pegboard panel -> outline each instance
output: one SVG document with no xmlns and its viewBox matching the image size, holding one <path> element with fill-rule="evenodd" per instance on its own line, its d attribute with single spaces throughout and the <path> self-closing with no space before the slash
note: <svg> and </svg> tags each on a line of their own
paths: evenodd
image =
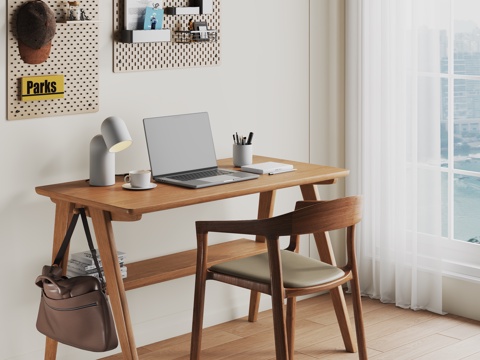
<svg viewBox="0 0 480 360">
<path fill-rule="evenodd" d="M 213 14 L 187 15 L 164 15 L 163 28 L 171 29 L 172 35 L 172 41 L 168 42 L 144 43 L 123 43 L 119 41 L 121 30 L 125 28 L 123 23 L 124 5 L 124 0 L 114 0 L 115 5 L 114 24 L 115 39 L 114 44 L 114 72 L 122 72 L 156 70 L 162 69 L 209 66 L 220 65 L 220 45 L 221 41 L 220 24 L 220 0 L 213 0 Z M 192 17 L 194 21 L 206 21 L 209 29 L 217 29 L 217 41 L 209 42 L 178 43 L 173 41 L 174 30 L 187 30 L 188 22 Z M 188 6 L 188 0 L 163 0 L 163 7 L 183 7 Z"/>
<path fill-rule="evenodd" d="M 7 79 L 7 119 L 11 120 L 97 112 L 99 108 L 98 91 L 98 36 L 99 32 L 98 23 L 99 18 L 98 9 L 98 0 L 81 0 L 80 3 L 86 14 L 93 21 L 69 23 L 65 23 L 65 15 L 68 5 L 66 1 L 60 0 L 44 0 L 55 13 L 57 21 L 55 35 L 52 41 L 52 47 L 49 57 L 44 63 L 36 65 L 25 64 L 21 59 L 18 50 L 16 35 L 16 11 L 26 0 L 8 0 L 7 66 L 8 70 Z M 25 102 L 20 99 L 20 78 L 28 76 L 41 76 L 63 74 L 65 79 L 64 98 L 59 99 L 39 100 Z"/>
</svg>

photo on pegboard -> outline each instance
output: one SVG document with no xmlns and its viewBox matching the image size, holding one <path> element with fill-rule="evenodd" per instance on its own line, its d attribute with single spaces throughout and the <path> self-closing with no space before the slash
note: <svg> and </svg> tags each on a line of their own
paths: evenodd
<svg viewBox="0 0 480 360">
<path fill-rule="evenodd" d="M 145 9 L 144 24 L 144 30 L 157 30 L 162 29 L 163 18 L 164 10 L 158 6 L 158 2 L 155 7 L 151 6 L 150 6 Z"/>
<path fill-rule="evenodd" d="M 146 8 L 150 6 L 151 7 L 152 2 L 148 0 L 124 0 L 124 10 L 123 14 L 124 26 L 125 30 L 139 30 L 144 29 L 144 24 L 145 18 Z"/>
</svg>

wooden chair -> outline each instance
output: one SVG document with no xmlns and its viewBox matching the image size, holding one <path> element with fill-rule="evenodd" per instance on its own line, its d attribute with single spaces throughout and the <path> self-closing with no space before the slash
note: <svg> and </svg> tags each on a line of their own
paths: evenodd
<svg viewBox="0 0 480 360">
<path fill-rule="evenodd" d="M 215 280 L 271 295 L 276 355 L 277 360 L 292 360 L 294 352 L 294 330 L 296 297 L 326 291 L 338 290 L 341 285 L 349 281 L 351 285 L 359 358 L 367 360 L 367 354 L 354 246 L 355 225 L 361 220 L 361 197 L 348 197 L 330 201 L 298 201 L 295 211 L 268 219 L 231 221 L 196 221 L 197 241 L 197 264 L 191 348 L 190 360 L 200 360 L 206 280 Z M 222 263 L 208 268 L 208 232 L 257 235 L 264 236 L 267 244 L 267 253 Z M 299 235 L 321 233 L 346 227 L 347 264 L 341 268 L 298 254 Z M 290 236 L 290 243 L 287 249 L 281 251 L 279 244 L 279 236 Z M 348 314 L 345 323 L 339 324 L 342 331 L 350 329 Z M 285 316 L 284 305 L 285 297 L 287 301 L 287 310 Z M 355 352 L 354 346 L 349 350 L 347 345 L 347 350 Z"/>
</svg>

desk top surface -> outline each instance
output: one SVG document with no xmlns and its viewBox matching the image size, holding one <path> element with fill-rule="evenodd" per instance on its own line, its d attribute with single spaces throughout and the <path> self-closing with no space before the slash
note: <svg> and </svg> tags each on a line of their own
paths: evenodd
<svg viewBox="0 0 480 360">
<path fill-rule="evenodd" d="M 260 156 L 254 156 L 254 163 L 273 161 L 292 164 L 297 171 L 273 175 L 262 175 L 257 179 L 198 189 L 191 189 L 170 185 L 158 183 L 156 188 L 151 190 L 137 191 L 126 190 L 122 188 L 123 183 L 123 177 L 116 177 L 116 185 L 105 187 L 97 187 L 89 186 L 88 180 L 83 180 L 36 187 L 36 192 L 41 195 L 49 197 L 54 201 L 60 200 L 88 207 L 93 207 L 114 213 L 136 215 L 207 202 L 275 190 L 288 187 L 326 182 L 347 176 L 349 171 L 345 169 L 327 166 L 318 165 Z M 232 159 L 223 159 L 218 161 L 218 165 L 223 168 L 233 168 Z"/>
</svg>

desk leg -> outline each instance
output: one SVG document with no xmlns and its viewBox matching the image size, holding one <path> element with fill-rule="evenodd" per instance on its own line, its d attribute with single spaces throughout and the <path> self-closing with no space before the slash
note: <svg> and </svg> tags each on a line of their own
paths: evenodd
<svg viewBox="0 0 480 360">
<path fill-rule="evenodd" d="M 352 338 L 352 330 L 347 308 L 342 287 L 340 286 L 337 288 L 330 291 L 335 311 L 346 350 L 349 352 L 356 352 L 357 347 Z M 330 238 L 328 233 L 316 233 L 314 236 L 321 260 L 332 265 L 336 265 L 331 244 Z M 318 191 L 315 185 L 302 185 L 301 189 L 304 200 L 321 200 Z"/>
<path fill-rule="evenodd" d="M 271 191 L 265 192 L 259 194 L 258 219 L 262 219 L 272 217 L 274 208 L 276 192 L 275 190 Z M 250 300 L 250 305 L 248 319 L 249 322 L 256 322 L 258 317 L 258 313 L 260 298 L 260 293 L 256 291 L 251 291 Z M 256 236 L 256 242 L 265 242 L 264 238 L 260 236 Z"/>
<path fill-rule="evenodd" d="M 110 214 L 101 210 L 93 208 L 89 208 L 89 212 L 92 219 L 93 225 L 106 279 L 108 292 L 111 302 L 112 310 L 123 355 L 123 359 L 134 360 L 138 360 L 138 356 L 133 333 L 123 281 L 117 255 L 117 251 L 113 233 Z"/>
<path fill-rule="evenodd" d="M 55 259 L 57 253 L 62 243 L 68 227 L 68 225 L 73 215 L 74 204 L 66 202 L 60 201 L 56 201 L 55 221 L 54 228 L 53 244 L 52 253 L 52 264 Z M 46 340 L 45 353 L 44 360 L 52 360 L 56 359 L 56 355 L 57 351 L 58 343 L 56 340 L 51 339 L 47 337 Z M 69 258 L 68 257 L 68 253 L 69 249 L 68 248 L 65 254 L 65 259 Z M 61 264 L 60 265 L 66 273 L 66 267 Z"/>
</svg>

